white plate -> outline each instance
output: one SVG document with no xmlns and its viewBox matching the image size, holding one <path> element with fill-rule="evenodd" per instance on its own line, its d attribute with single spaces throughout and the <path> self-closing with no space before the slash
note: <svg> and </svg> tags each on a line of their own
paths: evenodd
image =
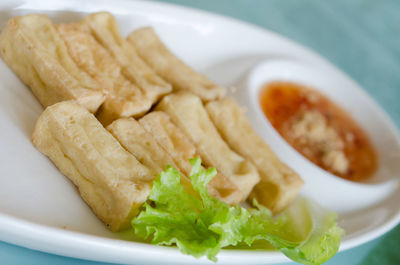
<svg viewBox="0 0 400 265">
<path fill-rule="evenodd" d="M 87 13 L 106 10 L 116 15 L 124 34 L 144 25 L 152 25 L 172 51 L 197 70 L 203 72 L 222 85 L 239 87 L 238 92 L 232 94 L 242 103 L 247 104 L 249 118 L 257 131 L 261 134 L 283 160 L 298 171 L 307 182 L 301 194 L 315 199 L 321 204 L 337 211 L 340 215 L 339 223 L 347 231 L 340 250 L 356 246 L 380 235 L 396 225 L 400 218 L 400 195 L 398 185 L 400 169 L 397 163 L 400 147 L 398 134 L 386 116 L 360 88 L 340 71 L 314 53 L 286 39 L 268 31 L 231 19 L 191 9 L 156 3 L 115 0 L 110 5 L 104 1 L 9 1 L 1 1 L 0 26 L 4 26 L 7 20 L 13 16 L 35 12 L 48 14 L 57 22 L 75 21 Z M 75 188 L 50 162 L 31 145 L 30 138 L 34 124 L 43 109 L 30 92 L 4 63 L 0 61 L 0 180 L 0 240 L 34 249 L 67 256 L 109 262 L 145 264 L 160 262 L 167 264 L 178 264 L 209 263 L 206 259 L 197 260 L 189 256 L 183 255 L 176 249 L 120 240 L 105 228 L 80 198 Z M 289 147 L 271 127 L 260 111 L 256 99 L 257 89 L 262 82 L 275 79 L 283 79 L 306 83 L 322 90 L 345 108 L 349 110 L 368 132 L 379 151 L 381 166 L 377 174 L 370 183 L 358 184 L 336 178 L 315 167 Z M 218 255 L 219 263 L 242 264 L 266 264 L 288 261 L 280 252 L 233 250 L 224 250 Z"/>
</svg>

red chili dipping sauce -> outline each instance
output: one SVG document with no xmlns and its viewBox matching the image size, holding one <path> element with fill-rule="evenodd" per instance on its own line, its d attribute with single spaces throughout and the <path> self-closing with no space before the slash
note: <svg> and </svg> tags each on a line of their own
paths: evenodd
<svg viewBox="0 0 400 265">
<path fill-rule="evenodd" d="M 260 91 L 260 104 L 264 113 L 274 127 L 288 143 L 304 156 L 316 165 L 340 177 L 354 181 L 361 181 L 366 179 L 374 173 L 377 167 L 377 156 L 375 150 L 366 134 L 356 122 L 342 109 L 322 94 L 308 87 L 288 82 L 277 81 L 266 84 Z"/>
</svg>

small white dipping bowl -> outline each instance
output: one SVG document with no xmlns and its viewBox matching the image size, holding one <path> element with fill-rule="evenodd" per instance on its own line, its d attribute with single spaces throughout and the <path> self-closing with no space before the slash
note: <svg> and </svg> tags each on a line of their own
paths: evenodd
<svg viewBox="0 0 400 265">
<path fill-rule="evenodd" d="M 400 174 L 400 146 L 399 135 L 395 127 L 381 108 L 354 82 L 339 71 L 322 70 L 308 63 L 293 60 L 282 59 L 278 60 L 268 60 L 256 66 L 248 75 L 247 84 L 248 114 L 255 128 L 281 159 L 301 175 L 306 182 L 300 193 L 314 199 L 324 206 L 341 213 L 350 212 L 366 208 L 387 198 L 398 186 Z M 378 158 L 378 168 L 375 174 L 365 182 L 352 182 L 336 176 L 320 168 L 301 155 L 285 141 L 273 127 L 265 116 L 260 106 L 259 99 L 260 90 L 264 85 L 274 81 L 287 81 L 307 86 L 321 92 L 347 112 L 366 132 L 370 138 L 377 152 Z"/>
</svg>

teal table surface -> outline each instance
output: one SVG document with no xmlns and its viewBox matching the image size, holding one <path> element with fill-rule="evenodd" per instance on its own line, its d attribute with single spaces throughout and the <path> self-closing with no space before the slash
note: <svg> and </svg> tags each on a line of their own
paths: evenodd
<svg viewBox="0 0 400 265">
<path fill-rule="evenodd" d="M 168 2 L 201 9 L 229 16 L 255 24 L 283 35 L 312 49 L 322 55 L 345 72 L 359 83 L 386 111 L 399 128 L 400 122 L 400 1 L 395 0 L 299 0 L 171 0 L 165 0 Z M 400 225 L 393 230 L 381 237 L 365 244 L 338 254 L 326 264 L 333 265 L 394 265 L 400 264 Z M 63 257 L 31 250 L 0 242 L 0 264 L 9 265 L 17 264 L 42 265 L 54 264 L 65 265 L 69 264 L 92 265 L 107 264 Z"/>
</svg>

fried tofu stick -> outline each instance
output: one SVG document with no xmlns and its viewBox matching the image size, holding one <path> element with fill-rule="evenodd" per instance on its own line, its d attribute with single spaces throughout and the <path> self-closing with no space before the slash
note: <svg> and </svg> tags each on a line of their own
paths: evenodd
<svg viewBox="0 0 400 265">
<path fill-rule="evenodd" d="M 66 100 L 75 100 L 92 112 L 95 112 L 105 99 L 105 95 L 101 85 L 84 72 L 79 69 L 69 55 L 66 47 L 49 18 L 44 15 L 32 14 L 24 16 L 15 17 L 8 21 L 0 36 L 0 52 L 4 60 L 26 85 L 31 88 L 33 93 L 44 107 L 46 107 L 58 102 Z"/>
<path fill-rule="evenodd" d="M 223 138 L 229 144 L 231 148 L 244 157 L 252 161 L 257 168 L 260 175 L 261 180 L 254 188 L 249 198 L 255 198 L 260 203 L 266 206 L 276 213 L 282 211 L 293 201 L 304 182 L 299 175 L 286 165 L 280 161 L 270 148 L 253 129 L 245 115 L 238 104 L 231 98 L 224 98 L 222 100 L 211 102 L 206 105 L 206 110 Z"/>
<path fill-rule="evenodd" d="M 196 152 L 196 148 L 178 127 L 171 122 L 169 117 L 166 113 L 159 111 L 154 111 L 147 114 L 138 121 L 154 138 L 157 142 L 172 158 L 180 171 L 184 173 L 186 176 L 190 176 L 191 166 L 188 159 L 199 156 Z M 240 202 L 242 198 L 242 195 L 238 187 L 227 177 L 219 173 L 210 181 L 207 187 L 210 195 L 219 199 L 229 204 L 236 204 Z"/>
<path fill-rule="evenodd" d="M 191 170 L 191 166 L 188 160 L 196 156 L 196 150 L 194 146 L 190 141 L 183 133 L 182 131 L 171 122 L 169 116 L 165 113 L 161 111 L 154 111 L 147 114 L 138 121 L 143 127 L 147 131 L 150 133 L 163 149 L 169 152 L 175 163 L 184 174 L 190 175 Z"/>
<path fill-rule="evenodd" d="M 206 166 L 214 166 L 219 172 L 227 177 L 238 187 L 242 194 L 241 201 L 245 200 L 253 188 L 259 181 L 259 176 L 257 171 L 253 164 L 242 157 L 230 149 L 226 143 L 221 137 L 209 117 L 201 102 L 200 98 L 190 93 L 179 93 L 169 95 L 163 98 L 157 106 L 155 110 L 161 110 L 167 113 L 170 117 L 173 123 L 180 128 L 183 132 L 194 144 L 201 158 Z"/>
<path fill-rule="evenodd" d="M 176 168 L 175 164 L 170 156 L 161 148 L 150 134 L 135 120 L 131 118 L 123 118 L 115 121 L 107 127 L 107 130 L 120 142 L 122 146 L 136 157 L 141 163 L 149 168 L 153 175 L 157 176 L 161 171 L 165 170 L 166 166 L 170 165 Z"/>
<path fill-rule="evenodd" d="M 156 141 L 151 134 L 146 131 L 137 121 L 131 118 L 122 118 L 115 121 L 107 127 L 114 137 L 120 142 L 122 146 L 137 158 L 139 162 L 146 166 L 150 170 L 152 175 L 157 176 L 169 165 L 177 168 L 172 158 Z M 187 193 L 194 193 L 191 183 L 186 174 L 181 177 L 181 183 Z"/>
<path fill-rule="evenodd" d="M 160 99 L 164 95 L 171 92 L 172 88 L 170 84 L 165 81 L 152 70 L 139 56 L 132 45 L 120 35 L 117 23 L 114 17 L 109 12 L 101 12 L 92 14 L 84 18 L 82 22 L 83 23 L 89 26 L 93 35 L 97 40 L 102 45 L 109 51 L 122 68 L 123 74 L 140 88 L 150 101 L 154 103 Z"/>
<path fill-rule="evenodd" d="M 172 84 L 175 91 L 183 90 L 192 92 L 198 96 L 204 101 L 214 100 L 222 97 L 226 94 L 226 89 L 214 83 L 205 76 L 195 71 L 179 59 L 170 51 L 168 49 L 156 34 L 153 28 L 149 27 L 145 27 L 132 32 L 127 38 L 130 43 L 132 43 L 138 53 L 159 75 Z"/>
<path fill-rule="evenodd" d="M 140 89 L 124 76 L 121 72 L 121 68 L 109 52 L 97 42 L 91 34 L 89 28 L 85 25 L 81 23 L 72 23 L 68 24 L 61 24 L 56 26 L 58 32 L 64 41 L 69 53 L 79 68 L 88 74 L 94 79 L 98 81 L 107 90 L 108 94 L 105 101 L 98 112 L 97 116 L 103 125 L 107 125 L 116 119 L 123 117 L 140 116 L 147 112 L 151 107 L 152 103 L 144 94 Z"/>
<path fill-rule="evenodd" d="M 129 226 L 131 219 L 136 215 L 141 204 L 145 202 L 150 191 L 154 176 L 149 169 L 137 161 L 135 157 L 125 150 L 118 142 L 97 120 L 91 113 L 76 103 L 69 101 L 65 101 L 53 105 L 47 108 L 38 119 L 33 133 L 32 140 L 35 147 L 49 158 L 63 174 L 69 178 L 77 187 L 81 196 L 92 209 L 95 214 L 113 231 L 121 230 Z"/>
</svg>

